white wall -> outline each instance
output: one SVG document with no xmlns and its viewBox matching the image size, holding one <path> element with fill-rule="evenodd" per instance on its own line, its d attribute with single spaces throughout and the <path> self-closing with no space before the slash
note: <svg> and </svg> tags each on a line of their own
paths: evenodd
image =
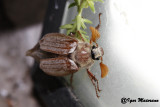
<svg viewBox="0 0 160 107">
<path fill-rule="evenodd" d="M 74 75 L 74 81 L 73 83 L 74 91 L 84 105 L 86 107 L 160 107 L 160 102 L 156 103 L 142 103 L 138 102 L 129 104 L 129 103 L 125 104 L 125 105 L 121 103 L 121 98 L 124 97 L 134 99 L 140 98 L 151 99 L 160 99 L 160 63 L 160 32 L 159 28 L 160 24 L 160 4 L 159 0 L 103 0 L 106 2 L 96 4 L 96 14 L 91 13 L 90 9 L 86 9 L 83 12 L 83 16 L 90 19 L 94 22 L 92 26 L 96 26 L 98 23 L 98 16 L 99 12 L 103 13 L 101 18 L 102 24 L 100 31 L 101 37 L 98 41 L 99 45 L 103 47 L 105 53 L 104 58 L 104 63 L 108 65 L 109 69 L 109 73 L 107 77 L 103 79 L 100 78 L 100 72 L 99 63 L 97 63 L 92 67 L 92 71 L 96 76 L 99 80 L 102 91 L 100 95 L 101 96 L 98 100 L 95 94 L 95 90 L 85 70 L 81 70 Z M 76 14 L 76 9 L 71 9 L 67 10 L 63 24 L 69 23 L 73 19 Z M 91 35 L 89 29 L 88 31 L 89 35 Z"/>
</svg>

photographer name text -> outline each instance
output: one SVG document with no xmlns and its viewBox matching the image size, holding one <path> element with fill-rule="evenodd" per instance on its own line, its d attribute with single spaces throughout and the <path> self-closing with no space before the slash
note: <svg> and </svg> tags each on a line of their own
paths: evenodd
<svg viewBox="0 0 160 107">
<path fill-rule="evenodd" d="M 141 103 L 146 102 L 159 102 L 159 100 L 157 99 L 151 99 L 139 98 L 135 99 L 127 98 L 123 97 L 121 100 L 121 103 L 124 104 L 128 103 L 141 102 Z"/>
</svg>

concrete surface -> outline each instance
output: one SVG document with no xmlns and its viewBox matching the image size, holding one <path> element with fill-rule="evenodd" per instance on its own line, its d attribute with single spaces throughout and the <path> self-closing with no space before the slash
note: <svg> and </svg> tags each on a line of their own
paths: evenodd
<svg viewBox="0 0 160 107">
<path fill-rule="evenodd" d="M 38 40 L 41 33 L 42 25 L 41 23 L 34 25 L 21 29 L 17 29 L 13 31 L 11 31 L 0 33 L 0 107 L 40 107 L 31 93 L 32 91 L 32 84 L 30 75 L 30 68 L 33 63 L 33 59 L 29 57 L 26 57 L 25 54 L 26 51 L 34 46 Z"/>
</svg>

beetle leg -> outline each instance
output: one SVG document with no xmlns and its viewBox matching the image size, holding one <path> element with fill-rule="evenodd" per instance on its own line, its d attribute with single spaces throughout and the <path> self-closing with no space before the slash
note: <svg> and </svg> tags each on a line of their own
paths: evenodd
<svg viewBox="0 0 160 107">
<path fill-rule="evenodd" d="M 78 32 L 82 41 L 85 42 L 85 41 L 80 32 L 79 30 Z"/>
<path fill-rule="evenodd" d="M 100 93 L 101 90 L 99 88 L 99 84 L 98 79 L 94 76 L 96 75 L 93 75 L 88 69 L 87 71 L 90 76 L 91 76 L 92 80 L 94 80 L 97 84 L 97 89 Z"/>
<path fill-rule="evenodd" d="M 97 88 L 99 92 L 103 91 L 99 89 L 99 85 L 98 80 L 96 80 L 97 84 Z"/>
<path fill-rule="evenodd" d="M 93 85 L 94 85 L 96 93 L 96 95 L 99 99 L 100 95 L 99 97 L 98 92 L 100 92 L 98 84 L 97 80 L 98 81 L 94 75 L 87 69 L 87 72 Z M 95 83 L 95 82 L 97 82 L 97 87 Z"/>
<path fill-rule="evenodd" d="M 92 80 L 93 78 L 96 83 L 97 81 L 97 88 L 99 92 L 103 90 L 101 90 L 99 88 L 99 84 L 98 80 L 95 76 L 94 74 L 92 78 Z"/>
<path fill-rule="evenodd" d="M 95 82 L 94 82 L 92 77 L 90 76 L 89 76 L 93 85 L 94 85 L 96 93 L 96 95 L 99 99 L 100 96 L 98 95 L 97 88 Z"/>
<path fill-rule="evenodd" d="M 101 20 L 100 17 L 102 13 L 99 13 L 99 24 L 95 27 L 98 31 L 99 29 L 101 24 Z"/>
<path fill-rule="evenodd" d="M 72 83 L 73 79 L 73 74 L 72 72 L 70 79 L 70 84 L 73 89 Z"/>
</svg>

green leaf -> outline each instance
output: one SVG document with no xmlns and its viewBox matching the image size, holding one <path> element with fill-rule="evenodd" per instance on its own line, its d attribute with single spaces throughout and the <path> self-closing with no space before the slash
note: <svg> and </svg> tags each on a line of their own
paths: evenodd
<svg viewBox="0 0 160 107">
<path fill-rule="evenodd" d="M 94 14 L 95 12 L 94 2 L 89 0 L 87 0 L 87 2 L 91 9 Z"/>
<path fill-rule="evenodd" d="M 71 24 L 66 24 L 60 27 L 62 29 L 69 29 L 73 27 L 73 25 Z"/>
<path fill-rule="evenodd" d="M 85 23 L 92 24 L 92 21 L 91 21 L 87 19 L 83 19 Z"/>
<path fill-rule="evenodd" d="M 76 6 L 76 2 L 74 2 L 70 4 L 68 8 L 70 8 Z"/>
<path fill-rule="evenodd" d="M 72 30 L 74 31 L 76 28 L 76 21 L 73 25 Z"/>
<path fill-rule="evenodd" d="M 71 21 L 75 22 L 76 20 L 76 18 Z"/>
<path fill-rule="evenodd" d="M 83 30 L 81 30 L 79 31 L 83 34 L 87 34 L 88 33 Z"/>
<path fill-rule="evenodd" d="M 81 20 L 81 25 L 83 29 L 86 29 L 86 27 L 83 20 Z"/>
<path fill-rule="evenodd" d="M 89 5 L 88 5 L 87 1 L 83 1 L 81 5 L 81 8 L 88 8 Z"/>
</svg>

